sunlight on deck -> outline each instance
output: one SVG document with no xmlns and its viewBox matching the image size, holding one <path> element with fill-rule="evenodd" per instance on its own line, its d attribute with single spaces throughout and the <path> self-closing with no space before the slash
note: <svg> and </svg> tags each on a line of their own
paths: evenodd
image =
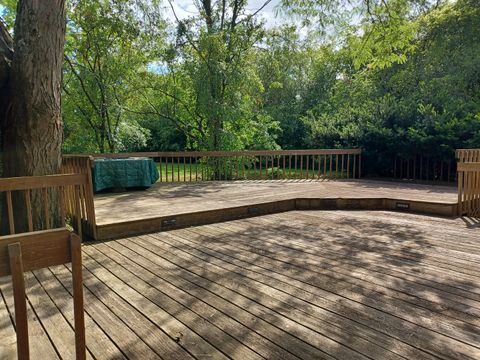
<svg viewBox="0 0 480 360">
<path fill-rule="evenodd" d="M 446 219 L 388 212 L 318 211 L 295 211 L 85 245 L 83 245 L 88 355 L 97 359 L 186 359 L 190 358 L 283 359 L 463 359 L 480 357 L 480 260 L 479 225 L 458 219 Z M 29 308 L 32 321 L 32 353 L 39 358 L 72 358 L 73 342 L 70 271 L 66 266 L 27 273 Z M 11 287 L 8 278 L 3 278 L 0 288 L 3 297 L 0 306 L 2 317 L 0 354 L 2 358 L 14 358 L 14 331 L 7 314 L 13 310 Z"/>
</svg>

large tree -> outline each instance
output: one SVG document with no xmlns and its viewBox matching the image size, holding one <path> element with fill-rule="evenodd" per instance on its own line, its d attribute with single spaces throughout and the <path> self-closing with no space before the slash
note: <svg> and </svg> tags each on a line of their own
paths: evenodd
<svg viewBox="0 0 480 360">
<path fill-rule="evenodd" d="M 13 41 L 9 35 L 5 25 L 1 22 L 0 61 L 0 85 L 3 101 L 0 115 L 2 139 L 3 165 L 3 176 L 8 177 L 54 174 L 60 172 L 63 129 L 61 109 L 62 74 L 66 19 L 65 0 L 19 0 L 17 4 Z M 52 205 L 52 213 L 58 207 Z M 36 219 L 38 223 L 42 219 Z"/>
</svg>

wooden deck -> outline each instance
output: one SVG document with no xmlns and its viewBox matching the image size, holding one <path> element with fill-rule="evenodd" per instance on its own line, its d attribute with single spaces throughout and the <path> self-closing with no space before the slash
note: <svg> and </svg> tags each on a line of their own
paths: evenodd
<svg viewBox="0 0 480 360">
<path fill-rule="evenodd" d="M 455 187 L 362 180 L 336 181 L 307 180 L 288 181 L 249 181 L 182 183 L 158 183 L 147 190 L 99 194 L 95 196 L 96 221 L 100 239 L 122 237 L 140 232 L 157 231 L 164 228 L 164 221 L 176 220 L 176 228 L 238 218 L 253 214 L 264 214 L 299 209 L 354 209 L 352 208 L 395 210 L 396 201 L 409 202 L 410 210 L 423 213 L 447 216 L 452 216 L 456 213 L 457 191 Z M 389 200 L 389 204 L 379 203 L 381 199 Z M 294 204 L 296 199 L 305 201 L 301 204 Z M 314 200 L 331 200 L 325 204 Z M 339 204 L 331 203 L 338 200 Z M 352 203 L 348 200 L 357 200 Z"/>
<path fill-rule="evenodd" d="M 83 246 L 87 347 L 91 359 L 263 359 L 480 359 L 480 225 L 459 219 L 447 219 L 380 211 L 295 211 L 128 238 Z M 27 274 L 32 354 L 37 359 L 73 358 L 71 279 L 68 267 L 60 266 Z M 15 335 L 11 321 L 13 307 L 10 280 L 2 277 L 0 287 L 0 359 L 15 358 Z"/>
</svg>

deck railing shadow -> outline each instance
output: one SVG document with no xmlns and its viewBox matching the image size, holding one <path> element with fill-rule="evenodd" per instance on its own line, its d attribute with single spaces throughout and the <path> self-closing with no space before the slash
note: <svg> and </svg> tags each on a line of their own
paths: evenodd
<svg viewBox="0 0 480 360">
<path fill-rule="evenodd" d="M 460 355 L 462 350 L 454 350 L 436 330 L 447 331 L 452 322 L 457 324 L 470 343 L 478 339 L 478 328 L 467 322 L 457 323 L 458 317 L 468 321 L 468 308 L 448 298 L 449 291 L 460 291 L 478 286 L 478 282 L 470 281 L 467 276 L 450 277 L 442 276 L 435 280 L 421 281 L 424 257 L 411 250 L 401 252 L 400 259 L 395 259 L 388 251 L 388 242 L 402 237 L 401 244 L 416 235 L 415 245 L 424 249 L 431 249 L 433 245 L 423 238 L 419 229 L 411 230 L 398 225 L 386 226 L 377 222 L 374 237 L 380 233 L 389 234 L 387 243 L 370 246 L 368 252 L 378 255 L 375 264 L 363 258 L 366 250 L 362 245 L 355 251 L 345 235 L 336 233 L 337 238 L 332 240 L 336 247 L 329 248 L 319 235 L 309 235 L 295 228 L 285 235 L 286 226 L 278 228 L 278 232 L 262 223 L 236 229 L 229 224 L 206 226 L 190 230 L 181 230 L 149 236 L 143 236 L 109 243 L 108 247 L 117 249 L 127 258 L 143 259 L 134 261 L 149 271 L 148 281 L 155 284 L 157 277 L 166 277 L 188 292 L 199 285 L 203 290 L 221 297 L 233 305 L 255 309 L 251 315 L 263 317 L 264 321 L 281 330 L 287 328 L 281 317 L 288 317 L 290 326 L 300 326 L 300 322 L 311 326 L 310 330 L 322 333 L 327 326 L 345 341 L 358 337 L 377 343 L 371 346 L 379 353 L 384 350 L 384 357 L 402 346 L 415 354 L 415 350 L 404 344 L 397 334 L 403 334 L 411 344 L 438 354 Z M 310 237 L 303 248 L 311 248 L 306 263 L 304 251 L 295 251 L 283 242 L 296 237 L 303 240 L 306 235 Z M 440 321 L 431 331 L 417 330 L 412 321 L 420 326 L 433 326 L 425 318 L 416 321 L 414 311 L 419 311 L 423 316 L 430 315 Z M 288 334 L 280 332 L 272 334 L 272 339 L 279 347 L 288 343 Z M 185 304 L 190 307 L 207 300 L 198 295 Z M 335 260 L 324 255 L 330 250 Z M 290 260 L 278 260 L 287 253 Z M 345 348 L 329 349 L 341 353 Z M 353 301 L 344 301 L 347 296 L 354 297 Z M 376 276 L 365 279 L 367 272 Z M 324 232 L 325 237 L 332 233 L 330 229 Z M 344 224 L 353 224 L 350 218 Z M 387 314 L 396 311 L 394 317 Z M 385 288 L 377 283 L 388 284 Z M 281 252 L 280 247 L 289 250 Z M 387 304 L 387 310 L 380 307 Z M 208 229 L 209 235 L 203 234 Z M 345 316 L 355 321 L 346 320 Z"/>
<path fill-rule="evenodd" d="M 361 358 L 364 353 L 375 359 L 393 358 L 397 355 L 412 358 L 446 357 L 459 359 L 473 355 L 465 345 L 478 344 L 480 311 L 473 304 L 480 300 L 478 279 L 463 272 L 465 259 L 442 246 L 441 242 L 460 247 L 476 243 L 473 228 L 461 239 L 454 238 L 447 220 L 403 214 L 395 218 L 383 213 L 309 211 L 275 215 L 84 245 L 84 277 L 87 317 L 92 335 L 86 339 L 93 357 L 98 355 L 99 347 L 92 344 L 93 334 L 112 337 L 120 348 L 111 350 L 135 359 L 145 346 L 164 358 L 175 358 L 194 345 L 209 341 L 211 345 L 196 349 L 220 355 L 278 358 L 282 357 L 323 358 L 328 353 L 339 358 Z M 69 311 L 58 299 L 69 290 L 69 268 L 50 269 L 55 276 L 53 284 L 44 283 L 45 274 L 34 273 L 67 319 Z M 166 340 L 179 345 L 177 350 L 160 351 L 159 335 L 148 332 L 142 322 L 155 324 Z M 109 308 L 112 319 L 99 320 L 98 308 Z M 107 329 L 128 328 L 130 336 L 108 333 Z M 461 335 L 464 343 L 453 341 Z"/>
</svg>

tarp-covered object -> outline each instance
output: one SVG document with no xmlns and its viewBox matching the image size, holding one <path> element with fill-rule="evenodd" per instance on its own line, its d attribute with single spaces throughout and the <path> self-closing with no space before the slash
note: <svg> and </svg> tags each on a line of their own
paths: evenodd
<svg viewBox="0 0 480 360">
<path fill-rule="evenodd" d="M 159 178 L 159 174 L 157 169 L 153 160 L 148 158 L 136 159 L 98 159 L 94 161 L 93 178 L 93 183 L 94 191 L 97 192 L 105 189 L 116 188 L 143 187 L 147 188 L 154 184 Z"/>
</svg>

